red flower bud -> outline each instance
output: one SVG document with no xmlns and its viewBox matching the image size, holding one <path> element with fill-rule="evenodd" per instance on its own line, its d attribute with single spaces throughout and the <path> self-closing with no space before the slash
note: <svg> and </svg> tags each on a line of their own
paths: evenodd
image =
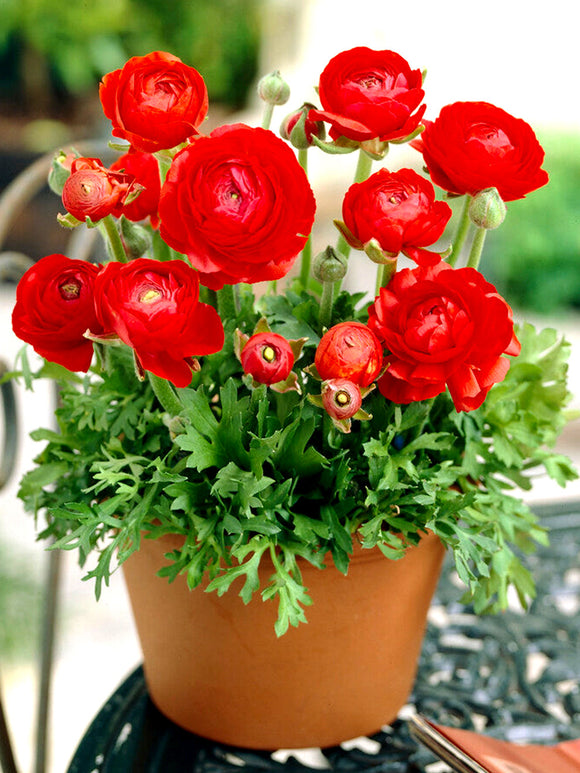
<svg viewBox="0 0 580 773">
<path fill-rule="evenodd" d="M 283 121 L 280 128 L 280 133 L 283 138 L 290 141 L 294 146 L 300 149 L 306 149 L 309 145 L 313 144 L 313 136 L 323 140 L 326 135 L 325 127 L 323 121 L 315 120 L 309 118 L 309 113 L 315 107 L 307 102 L 301 108 L 286 116 Z"/>
<path fill-rule="evenodd" d="M 323 406 L 331 418 L 337 421 L 347 420 L 353 417 L 361 407 L 362 401 L 361 391 L 358 385 L 348 379 L 342 378 L 336 378 L 324 382 L 322 389 L 322 400 Z"/>
<path fill-rule="evenodd" d="M 381 345 L 377 337 L 366 325 L 356 322 L 343 322 L 332 327 L 322 338 L 318 346 L 315 356 L 315 365 L 319 375 L 324 380 L 335 379 L 347 379 L 361 386 L 368 386 L 378 377 L 382 366 L 383 354 Z"/>
<path fill-rule="evenodd" d="M 257 382 L 269 385 L 281 382 L 288 378 L 294 363 L 294 355 L 290 343 L 283 337 L 274 333 L 268 332 L 254 334 L 249 339 L 242 350 L 240 358 L 244 372 L 252 376 Z"/>
<path fill-rule="evenodd" d="M 64 184 L 62 194 L 62 201 L 68 212 L 78 220 L 84 222 L 87 217 L 96 222 L 110 214 L 120 217 L 122 204 L 134 183 L 134 178 L 128 175 L 111 171 L 102 165 L 98 159 L 88 158 L 78 158 L 72 162 L 70 175 Z"/>
</svg>

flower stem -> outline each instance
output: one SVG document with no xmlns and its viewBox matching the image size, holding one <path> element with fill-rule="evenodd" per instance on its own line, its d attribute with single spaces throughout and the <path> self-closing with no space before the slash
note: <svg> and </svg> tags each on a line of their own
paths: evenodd
<svg viewBox="0 0 580 773">
<path fill-rule="evenodd" d="M 483 228 L 477 228 L 475 233 L 467 263 L 466 265 L 476 269 L 478 268 L 487 232 L 487 229 Z"/>
<path fill-rule="evenodd" d="M 261 127 L 264 129 L 269 129 L 271 124 L 274 109 L 274 105 L 269 103 L 265 103 L 264 110 Z"/>
<path fill-rule="evenodd" d="M 232 319 L 236 319 L 237 313 L 236 303 L 233 286 L 227 284 L 217 292 L 217 301 L 218 305 L 217 309 L 222 321 Z"/>
<path fill-rule="evenodd" d="M 372 168 L 372 158 L 361 149 L 359 152 L 354 181 L 356 183 L 364 182 L 370 175 Z"/>
<path fill-rule="evenodd" d="M 128 259 L 119 233 L 117 228 L 115 219 L 109 214 L 99 222 L 98 227 L 109 249 L 110 254 L 113 259 L 118 262 L 127 263 Z"/>
<path fill-rule="evenodd" d="M 312 240 L 310 235 L 302 251 L 300 273 L 300 281 L 304 289 L 306 289 L 308 285 L 308 281 L 310 274 L 312 255 Z M 298 154 L 298 159 L 301 166 L 306 174 L 308 173 L 308 149 L 299 149 Z"/>
<path fill-rule="evenodd" d="M 152 389 L 161 405 L 166 412 L 173 416 L 180 414 L 182 407 L 181 401 L 172 385 L 164 379 L 148 371 L 148 376 Z"/>
<path fill-rule="evenodd" d="M 362 182 L 369 177 L 372 169 L 372 158 L 365 153 L 361 148 L 360 148 L 355 172 L 354 181 L 356 183 Z M 344 237 L 341 232 L 337 241 L 336 250 L 344 255 L 348 258 L 350 254 L 351 248 Z M 342 284 L 342 280 L 335 282 L 334 291 L 334 298 L 338 297 Z"/>
<path fill-rule="evenodd" d="M 328 282 L 323 282 L 322 293 L 320 308 L 319 320 L 321 328 L 328 328 L 330 325 L 332 317 L 332 312 L 335 294 L 335 285 L 340 283 L 330 281 Z"/>
<path fill-rule="evenodd" d="M 392 259 L 392 260 L 385 264 L 380 264 L 377 269 L 376 286 L 375 296 L 378 296 L 382 287 L 386 287 L 396 271 L 397 263 L 397 257 Z"/>
<path fill-rule="evenodd" d="M 452 242 L 453 250 L 447 262 L 454 267 L 462 250 L 470 228 L 471 222 L 469 216 L 469 208 L 472 197 L 466 194 L 464 200 L 460 218 L 458 222 L 456 231 Z"/>
</svg>

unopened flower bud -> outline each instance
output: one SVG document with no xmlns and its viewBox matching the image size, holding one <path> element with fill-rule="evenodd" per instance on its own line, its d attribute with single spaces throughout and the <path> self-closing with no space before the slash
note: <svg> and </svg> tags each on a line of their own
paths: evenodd
<svg viewBox="0 0 580 773">
<path fill-rule="evenodd" d="M 62 192 L 65 183 L 71 173 L 71 166 L 75 157 L 74 154 L 67 154 L 61 150 L 54 156 L 48 178 L 48 185 L 53 192 L 60 196 Z"/>
<path fill-rule="evenodd" d="M 122 204 L 130 189 L 133 178 L 123 174 L 109 171 L 98 159 L 86 158 L 77 158 L 72 162 L 70 175 L 63 186 L 62 197 L 63 204 L 69 213 L 83 223 L 88 216 L 94 223 L 110 214 L 119 216 Z"/>
<path fill-rule="evenodd" d="M 333 326 L 324 334 L 317 348 L 315 355 L 315 364 L 319 375 L 323 380 L 340 379 L 347 379 L 361 386 L 367 387 L 377 378 L 381 370 L 383 362 L 383 349 L 378 339 L 369 327 L 359 322 L 353 321 L 346 321 Z"/>
<path fill-rule="evenodd" d="M 293 367 L 295 358 L 289 341 L 282 336 L 271 332 L 253 334 L 242 349 L 240 358 L 244 372 L 250 375 L 259 383 L 270 385 L 284 381 L 288 378 Z"/>
<path fill-rule="evenodd" d="M 290 94 L 290 88 L 286 81 L 281 76 L 280 71 L 273 71 L 273 72 L 261 78 L 258 83 L 257 90 L 259 95 L 262 100 L 271 105 L 283 105 L 288 101 Z"/>
<path fill-rule="evenodd" d="M 348 379 L 338 378 L 324 382 L 322 388 L 322 400 L 323 406 L 331 418 L 337 421 L 340 421 L 352 418 L 358 411 L 361 407 L 362 401 L 361 391 L 358 385 Z"/>
<path fill-rule="evenodd" d="M 325 282 L 332 282 L 341 280 L 346 275 L 347 269 L 347 259 L 342 253 L 335 251 L 330 245 L 327 248 L 316 256 L 313 261 L 312 271 L 313 275 L 318 281 Z"/>
<path fill-rule="evenodd" d="M 503 223 L 506 213 L 506 206 L 499 194 L 497 188 L 488 188 L 477 193 L 472 199 L 469 206 L 469 216 L 472 222 L 479 227 L 490 230 L 498 227 Z"/>
<path fill-rule="evenodd" d="M 311 103 L 306 103 L 298 110 L 293 112 L 286 116 L 282 122 L 280 129 L 280 133 L 283 138 L 290 141 L 292 145 L 298 149 L 306 149 L 313 144 L 313 136 L 321 140 L 325 139 L 326 134 L 324 122 L 310 119 L 308 117 L 309 111 L 315 107 Z"/>
<path fill-rule="evenodd" d="M 120 220 L 120 232 L 123 245 L 129 259 L 134 259 L 143 256 L 144 254 L 151 245 L 151 238 L 149 233 L 145 228 L 130 221 L 126 217 L 122 216 Z"/>
</svg>

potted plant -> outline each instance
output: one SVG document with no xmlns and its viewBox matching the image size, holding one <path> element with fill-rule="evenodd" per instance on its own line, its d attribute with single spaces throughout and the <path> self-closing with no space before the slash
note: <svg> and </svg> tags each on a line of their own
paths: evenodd
<svg viewBox="0 0 580 773">
<path fill-rule="evenodd" d="M 576 475 L 569 461 L 552 449 L 566 418 L 568 344 L 554 330 L 514 324 L 511 308 L 479 270 L 485 235 L 502 223 L 509 203 L 548 183 L 541 148 L 529 124 L 486 102 L 456 102 L 426 121 L 422 74 L 396 53 L 358 47 L 334 56 L 319 78 L 320 107 L 306 103 L 285 118 L 279 134 L 270 129 L 273 107 L 289 100 L 288 86 L 276 72 L 259 81 L 265 109 L 262 127 L 232 124 L 202 135 L 209 100 L 201 74 L 163 51 L 132 59 L 102 80 L 99 96 L 122 155 L 109 169 L 96 159 L 58 153 L 50 179 L 66 210 L 62 225 L 98 227 L 110 254 L 101 266 L 51 254 L 32 267 L 18 285 L 13 330 L 44 359 L 35 371 L 22 351 L 18 373 L 29 384 L 37 378 L 55 378 L 60 385 L 59 432 L 38 429 L 34 437 L 47 443 L 19 490 L 28 509 L 46 514 L 41 534 L 56 549 L 76 549 L 98 594 L 117 566 L 123 565 L 145 657 L 145 672 L 152 698 L 167 715 L 189 729 L 222 741 L 259 747 L 328 745 L 376 729 L 394 717 L 410 691 L 429 602 L 445 550 L 450 553 L 477 613 L 505 609 L 511 586 L 524 607 L 535 591 L 520 557 L 547 536 L 518 493 L 541 466 L 562 486 Z M 359 153 L 355 181 L 344 194 L 337 244 L 312 257 L 310 237 L 316 202 L 305 171 L 309 153 L 333 154 Z M 364 251 L 376 273 L 376 292 L 365 295 L 342 290 L 350 250 Z M 388 148 L 409 141 L 428 174 L 383 164 Z M 465 202 L 451 243 L 436 248 L 453 213 L 445 198 L 461 196 Z"/>
</svg>

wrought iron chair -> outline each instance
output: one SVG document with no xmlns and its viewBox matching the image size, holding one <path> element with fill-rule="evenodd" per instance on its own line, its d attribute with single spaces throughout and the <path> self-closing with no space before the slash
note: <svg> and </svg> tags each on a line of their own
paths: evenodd
<svg viewBox="0 0 580 773">
<path fill-rule="evenodd" d="M 58 550 L 47 553 L 47 560 L 40 647 L 39 674 L 39 690 L 36 723 L 35 773 L 44 773 L 46 768 L 51 686 L 58 602 L 61 555 Z M 39 158 L 23 171 L 5 188 L 0 197 L 0 251 L 3 246 L 18 216 L 47 184 L 47 179 L 53 157 L 52 153 Z M 14 388 L 12 381 L 2 383 L 2 377 L 9 371 L 9 364 L 0 359 L 0 393 L 4 426 L 4 438 L 0 458 L 0 490 L 6 485 L 12 476 L 18 451 L 20 425 Z M 16 251 L 0 252 L 0 282 L 17 282 L 34 261 L 26 255 Z M 15 757 L 0 685 L 0 768 L 6 773 L 17 773 Z M 96 232 L 82 227 L 71 231 L 63 251 L 71 257 L 88 259 L 92 253 Z M 98 141 L 76 143 L 76 148 L 87 155 L 105 155 L 107 151 L 105 143 Z"/>
</svg>

